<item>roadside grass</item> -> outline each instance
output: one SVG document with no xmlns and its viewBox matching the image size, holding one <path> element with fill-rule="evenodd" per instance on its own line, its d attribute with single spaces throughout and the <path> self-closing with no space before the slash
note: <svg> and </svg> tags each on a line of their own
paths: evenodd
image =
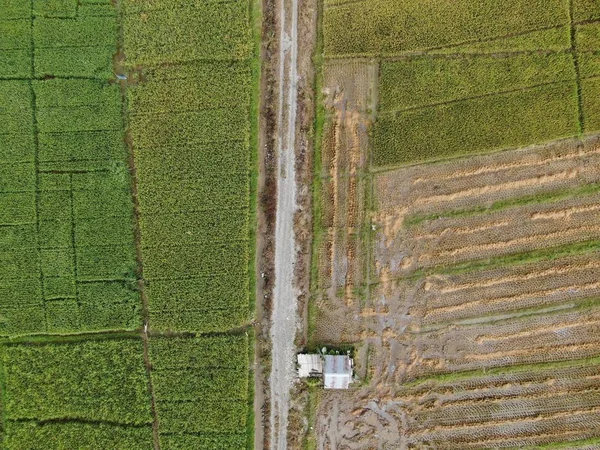
<svg viewBox="0 0 600 450">
<path fill-rule="evenodd" d="M 317 39 L 312 60 L 315 72 L 314 88 L 315 96 L 315 112 L 312 132 L 314 145 L 313 160 L 313 176 L 311 185 L 312 193 L 312 245 L 310 265 L 310 294 L 308 299 L 307 318 L 307 344 L 311 343 L 316 329 L 318 309 L 316 302 L 319 288 L 319 250 L 323 242 L 325 231 L 322 222 L 322 189 L 323 185 L 322 174 L 322 146 L 327 113 L 323 100 L 323 68 L 324 64 L 323 51 L 323 34 L 322 30 L 323 12 L 323 0 L 317 0 Z"/>
<path fill-rule="evenodd" d="M 305 437 L 304 446 L 304 450 L 315 450 L 318 448 L 318 444 L 316 432 L 316 423 L 317 413 L 322 394 L 322 387 L 320 386 L 307 383 L 308 394 L 307 417 L 307 434 Z"/>
</svg>

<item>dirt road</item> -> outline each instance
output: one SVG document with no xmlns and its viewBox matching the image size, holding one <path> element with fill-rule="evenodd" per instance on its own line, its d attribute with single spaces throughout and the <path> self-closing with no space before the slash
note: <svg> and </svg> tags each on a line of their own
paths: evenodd
<svg viewBox="0 0 600 450">
<path fill-rule="evenodd" d="M 275 282 L 273 296 L 272 325 L 271 333 L 272 347 L 272 366 L 270 382 L 271 396 L 271 450 L 287 450 L 287 431 L 290 390 L 295 374 L 294 360 L 295 356 L 294 340 L 297 327 L 297 304 L 299 292 L 294 285 L 294 270 L 296 255 L 296 247 L 294 231 L 294 217 L 297 210 L 296 196 L 297 192 L 295 168 L 295 144 L 298 86 L 297 64 L 298 56 L 298 7 L 297 0 L 281 0 L 279 5 L 280 11 L 280 56 L 278 130 L 278 159 L 277 210 L 275 240 Z"/>
</svg>

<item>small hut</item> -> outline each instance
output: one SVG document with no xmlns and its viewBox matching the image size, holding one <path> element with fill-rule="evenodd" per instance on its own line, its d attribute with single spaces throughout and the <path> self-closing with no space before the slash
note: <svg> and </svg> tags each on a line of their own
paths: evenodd
<svg viewBox="0 0 600 450">
<path fill-rule="evenodd" d="M 303 378 L 312 377 L 321 377 L 323 374 L 323 361 L 320 355 L 316 354 L 298 354 L 297 357 L 298 367 L 298 371 L 299 377 Z"/>
<path fill-rule="evenodd" d="M 324 357 L 323 380 L 325 389 L 347 389 L 352 380 L 353 371 L 352 364 L 352 359 L 346 355 L 325 355 Z"/>
</svg>

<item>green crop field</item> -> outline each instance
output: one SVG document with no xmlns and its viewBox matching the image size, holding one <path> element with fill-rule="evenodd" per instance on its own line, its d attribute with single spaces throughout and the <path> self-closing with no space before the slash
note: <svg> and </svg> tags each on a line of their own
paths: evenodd
<svg viewBox="0 0 600 450">
<path fill-rule="evenodd" d="M 257 91 L 256 4 L 249 0 L 222 2 L 172 2 L 152 0 L 0 0 L 0 449 L 240 449 L 251 443 L 252 394 L 249 358 L 252 341 L 247 330 L 252 317 L 254 177 Z"/>
<path fill-rule="evenodd" d="M 145 65 L 144 82 L 128 89 L 129 120 L 137 172 L 144 277 L 147 281 L 150 317 L 154 329 L 185 331 L 224 331 L 248 323 L 250 310 L 248 264 L 250 257 L 249 230 L 251 158 L 250 150 L 252 86 L 251 12 L 247 1 L 202 3 L 198 6 L 173 5 L 169 2 L 133 2 L 126 2 L 124 21 L 124 46 L 127 66 Z M 177 36 L 172 36 L 170 22 L 180 17 Z M 140 20 L 140 9 L 145 11 L 144 20 Z"/>
<path fill-rule="evenodd" d="M 324 53 L 328 60 L 344 58 L 375 58 L 379 65 L 377 116 L 372 131 L 372 166 L 382 167 L 521 146 L 594 132 L 600 129 L 597 80 L 600 75 L 599 5 L 595 0 L 507 1 L 454 2 L 377 0 L 366 2 L 325 1 L 323 29 Z"/>
</svg>

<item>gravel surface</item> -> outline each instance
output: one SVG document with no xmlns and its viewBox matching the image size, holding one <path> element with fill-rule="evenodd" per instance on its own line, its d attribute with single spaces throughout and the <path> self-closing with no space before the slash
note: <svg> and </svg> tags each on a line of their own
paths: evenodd
<svg viewBox="0 0 600 450">
<path fill-rule="evenodd" d="M 271 450 L 287 450 L 287 432 L 290 392 L 295 375 L 295 347 L 294 342 L 297 326 L 297 302 L 299 293 L 294 284 L 294 268 L 296 257 L 296 248 L 294 230 L 294 219 L 297 208 L 296 195 L 297 191 L 295 167 L 295 146 L 298 87 L 297 83 L 298 37 L 298 7 L 297 0 L 281 0 L 280 22 L 281 26 L 280 47 L 278 146 L 278 183 L 276 227 L 275 238 L 275 279 L 273 301 L 271 336 L 272 342 L 272 368 L 270 380 L 271 398 Z M 289 23 L 286 16 L 291 16 Z"/>
</svg>

